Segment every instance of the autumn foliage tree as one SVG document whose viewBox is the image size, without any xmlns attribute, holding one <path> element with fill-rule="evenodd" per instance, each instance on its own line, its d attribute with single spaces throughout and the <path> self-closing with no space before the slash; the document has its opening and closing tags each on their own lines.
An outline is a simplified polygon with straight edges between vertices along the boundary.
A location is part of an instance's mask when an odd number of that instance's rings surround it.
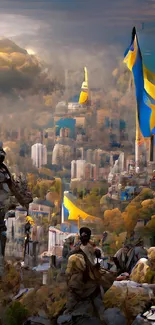
<svg viewBox="0 0 155 325">
<path fill-rule="evenodd" d="M 125 225 L 125 227 L 129 235 L 132 233 L 136 225 L 138 220 L 141 219 L 147 222 L 148 221 L 150 220 L 152 215 L 154 214 L 155 208 L 155 200 L 153 197 L 153 192 L 149 189 L 143 189 L 139 195 L 131 201 L 125 210 L 125 211 L 122 215 L 124 219 Z"/>
<path fill-rule="evenodd" d="M 54 178 L 50 180 L 38 178 L 36 175 L 32 174 L 27 174 L 28 185 L 30 190 L 32 191 L 33 197 L 37 197 L 44 200 L 48 192 L 53 192 L 57 193 L 60 198 L 62 194 L 62 183 L 60 178 Z"/>
<path fill-rule="evenodd" d="M 102 217 L 102 215 L 100 205 L 100 198 L 101 198 L 98 194 L 98 193 L 97 189 L 93 189 L 90 193 L 85 196 L 83 195 L 85 194 L 81 193 L 82 194 L 80 198 L 78 199 L 77 200 L 77 204 L 79 207 L 80 208 L 87 213 L 96 217 Z"/>
<path fill-rule="evenodd" d="M 54 174 L 50 169 L 45 167 L 41 167 L 39 170 L 39 176 L 46 179 L 50 179 L 49 180 L 53 178 Z"/>
<path fill-rule="evenodd" d="M 139 210 L 136 206 L 136 205 L 132 204 L 134 205 L 129 205 L 126 209 L 126 211 L 122 213 L 123 219 L 124 219 L 125 227 L 129 235 L 130 234 L 133 232 L 134 228 L 136 225 L 139 218 Z"/>
<path fill-rule="evenodd" d="M 48 191 L 50 191 L 50 187 L 54 186 L 53 185 L 53 181 L 45 180 L 38 180 L 36 184 L 33 188 L 33 196 L 36 197 L 43 199 L 45 199 L 46 193 L 47 195 Z"/>
<path fill-rule="evenodd" d="M 29 189 L 32 191 L 37 182 L 37 175 L 30 173 L 28 173 L 27 176 L 27 180 Z"/>
<path fill-rule="evenodd" d="M 105 229 L 110 231 L 113 232 L 119 233 L 125 230 L 125 225 L 123 217 L 120 210 L 117 208 L 114 209 L 110 210 L 106 210 L 104 213 L 104 223 Z"/>
</svg>

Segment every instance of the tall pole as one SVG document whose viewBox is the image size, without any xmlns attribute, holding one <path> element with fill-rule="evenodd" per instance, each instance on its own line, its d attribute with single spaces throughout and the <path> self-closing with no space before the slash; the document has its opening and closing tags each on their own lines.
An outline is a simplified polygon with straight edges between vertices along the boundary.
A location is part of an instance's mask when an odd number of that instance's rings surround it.
<svg viewBox="0 0 155 325">
<path fill-rule="evenodd" d="M 80 230 L 80 216 L 78 216 L 78 230 Z"/>
<path fill-rule="evenodd" d="M 150 161 L 153 162 L 154 160 L 154 135 L 151 135 L 150 142 Z"/>
<path fill-rule="evenodd" d="M 135 168 L 136 172 L 138 171 L 139 163 L 139 148 L 140 132 L 139 125 L 138 116 L 138 112 L 136 108 L 136 132 L 135 147 Z"/>
<path fill-rule="evenodd" d="M 68 69 L 66 69 L 65 72 L 65 96 L 66 104 L 68 107 Z"/>
</svg>

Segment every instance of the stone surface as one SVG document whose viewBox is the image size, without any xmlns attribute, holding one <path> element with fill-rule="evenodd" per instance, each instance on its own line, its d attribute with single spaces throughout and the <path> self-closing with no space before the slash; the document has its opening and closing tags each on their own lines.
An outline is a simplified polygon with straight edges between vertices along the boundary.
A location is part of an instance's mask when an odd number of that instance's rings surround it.
<svg viewBox="0 0 155 325">
<path fill-rule="evenodd" d="M 104 313 L 104 319 L 106 323 L 106 325 L 127 325 L 127 324 L 126 320 L 124 316 L 118 308 L 111 308 L 107 309 Z"/>
</svg>

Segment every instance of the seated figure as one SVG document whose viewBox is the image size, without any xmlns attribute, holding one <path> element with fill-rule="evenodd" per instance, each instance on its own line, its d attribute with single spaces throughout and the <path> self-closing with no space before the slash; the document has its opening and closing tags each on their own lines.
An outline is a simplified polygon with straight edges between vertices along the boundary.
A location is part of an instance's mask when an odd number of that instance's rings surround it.
<svg viewBox="0 0 155 325">
<path fill-rule="evenodd" d="M 98 261 L 101 256 L 101 252 L 94 244 L 91 240 L 91 232 L 89 228 L 84 227 L 80 229 L 80 240 L 78 244 L 71 252 L 68 261 L 66 272 L 68 291 L 68 296 L 66 308 L 66 313 L 72 314 L 76 312 L 76 314 L 81 313 L 89 314 L 92 318 L 95 312 L 102 322 L 104 318 L 103 294 L 105 290 L 109 289 L 113 282 L 117 274 L 111 273 L 100 267 L 100 263 Z M 93 310 L 95 305 L 95 311 Z"/>
</svg>

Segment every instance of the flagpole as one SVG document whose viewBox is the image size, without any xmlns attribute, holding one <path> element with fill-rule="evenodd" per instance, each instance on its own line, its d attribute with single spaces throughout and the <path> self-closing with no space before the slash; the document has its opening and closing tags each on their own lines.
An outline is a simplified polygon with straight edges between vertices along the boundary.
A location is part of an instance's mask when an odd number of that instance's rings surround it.
<svg viewBox="0 0 155 325">
<path fill-rule="evenodd" d="M 80 216 L 78 216 L 78 230 L 80 230 Z"/>
<path fill-rule="evenodd" d="M 136 173 L 138 172 L 139 162 L 139 141 L 140 135 L 139 128 L 138 113 L 137 108 L 136 110 L 136 132 L 135 147 L 135 167 Z"/>
<path fill-rule="evenodd" d="M 65 97 L 67 108 L 68 106 L 68 69 L 66 69 L 65 72 Z"/>
<path fill-rule="evenodd" d="M 150 162 L 153 162 L 154 160 L 154 135 L 152 134 L 150 138 Z"/>
</svg>

